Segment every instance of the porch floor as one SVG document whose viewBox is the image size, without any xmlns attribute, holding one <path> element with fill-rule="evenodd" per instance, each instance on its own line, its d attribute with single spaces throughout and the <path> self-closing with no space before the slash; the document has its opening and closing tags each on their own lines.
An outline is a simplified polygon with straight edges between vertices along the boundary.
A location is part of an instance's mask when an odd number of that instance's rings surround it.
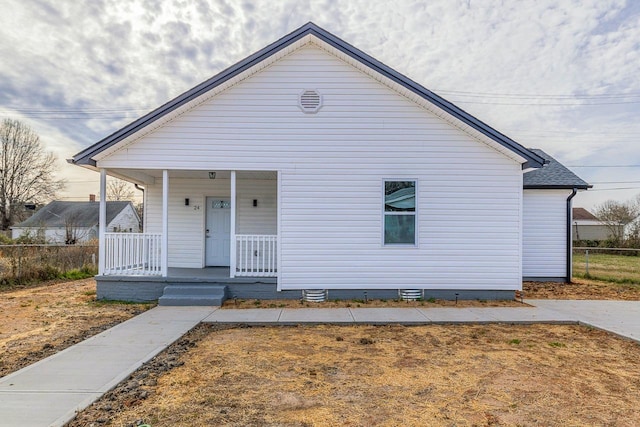
<svg viewBox="0 0 640 427">
<path fill-rule="evenodd" d="M 240 277 L 230 278 L 230 267 L 207 267 L 199 269 L 197 268 L 173 268 L 169 267 L 167 277 L 163 279 L 196 279 L 208 282 L 239 283 L 261 283 L 276 284 L 278 280 L 274 277 Z"/>
<path fill-rule="evenodd" d="M 300 291 L 295 292 L 287 291 L 281 292 L 277 291 L 277 277 L 229 277 L 229 267 L 209 267 L 207 268 L 168 268 L 168 277 L 156 276 L 136 276 L 118 275 L 96 276 L 97 290 L 97 298 L 118 300 L 137 301 L 141 302 L 158 300 L 163 294 L 166 287 L 171 286 L 183 286 L 187 288 L 204 285 L 211 286 L 219 286 L 225 288 L 227 297 L 272 299 L 283 298 L 300 298 Z"/>
<path fill-rule="evenodd" d="M 220 283 L 240 283 L 253 283 L 276 284 L 278 280 L 274 277 L 246 277 L 246 276 L 231 278 L 229 277 L 230 271 L 229 267 L 182 268 L 168 267 L 167 277 L 157 276 L 140 276 L 120 275 L 98 276 L 99 279 L 108 280 L 125 280 L 135 282 L 143 281 L 146 282 L 189 282 Z"/>
</svg>

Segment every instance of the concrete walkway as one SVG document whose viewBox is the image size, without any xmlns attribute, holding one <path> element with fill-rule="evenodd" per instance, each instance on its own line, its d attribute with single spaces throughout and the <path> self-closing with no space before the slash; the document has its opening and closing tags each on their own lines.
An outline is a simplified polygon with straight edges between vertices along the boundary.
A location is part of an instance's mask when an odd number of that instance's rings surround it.
<svg viewBox="0 0 640 427">
<path fill-rule="evenodd" d="M 0 379 L 0 426 L 62 426 L 78 412 L 97 399 L 200 322 L 223 323 L 271 324 L 280 325 L 305 323 L 360 324 L 379 324 L 488 323 L 584 323 L 640 342 L 640 302 L 612 301 L 584 301 L 530 300 L 531 307 L 445 308 L 347 308 L 333 309 L 311 308 L 289 309 L 219 309 L 212 307 L 157 307 L 72 347 Z"/>
<path fill-rule="evenodd" d="M 577 323 L 576 318 L 552 309 L 525 306 L 519 307 L 456 308 L 451 307 L 427 308 L 336 308 L 330 309 L 308 308 L 290 309 L 286 308 L 264 309 L 231 309 L 217 310 L 207 317 L 203 322 L 218 323 L 276 324 L 285 325 L 304 323 L 313 324 L 386 324 L 390 323 L 405 324 L 460 323 L 493 323 L 498 322 L 521 323 L 549 322 L 556 323 Z"/>
<path fill-rule="evenodd" d="M 47 426 L 62 426 L 75 416 L 76 411 L 84 408 L 100 397 L 137 369 L 187 332 L 215 310 L 211 307 L 156 307 L 108 330 L 16 372 L 0 379 L 0 426 L 40 427 Z"/>
<path fill-rule="evenodd" d="M 536 307 L 536 308 L 564 314 L 568 317 L 572 317 L 580 323 L 611 332 L 622 337 L 634 340 L 640 342 L 640 301 L 607 301 L 585 300 L 529 300 L 526 302 Z"/>
</svg>

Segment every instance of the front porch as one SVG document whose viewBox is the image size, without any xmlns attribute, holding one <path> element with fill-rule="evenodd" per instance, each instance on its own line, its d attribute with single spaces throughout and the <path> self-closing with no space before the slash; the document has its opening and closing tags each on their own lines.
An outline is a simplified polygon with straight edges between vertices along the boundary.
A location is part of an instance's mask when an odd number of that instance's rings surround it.
<svg viewBox="0 0 640 427">
<path fill-rule="evenodd" d="M 278 215 L 278 173 L 273 171 L 134 170 L 120 169 L 101 169 L 100 247 L 99 278 L 142 278 L 160 278 L 167 280 L 219 281 L 223 279 L 248 278 L 271 278 L 267 282 L 277 283 L 279 258 Z M 144 185 L 144 225 L 142 233 L 123 233 L 107 230 L 105 225 L 106 209 L 106 174 Z"/>
<path fill-rule="evenodd" d="M 154 233 L 104 233 L 104 243 L 99 249 L 104 252 L 104 256 L 101 260 L 101 276 L 154 276 L 169 277 L 224 278 L 256 277 L 273 278 L 277 277 L 277 235 L 235 235 L 232 253 L 228 255 L 233 261 L 229 267 L 218 267 L 190 268 L 171 267 L 163 268 L 163 255 L 162 234 Z"/>
<path fill-rule="evenodd" d="M 138 302 L 150 302 L 158 300 L 165 293 L 165 288 L 169 286 L 192 287 L 221 287 L 224 292 L 223 300 L 232 298 L 247 299 L 253 298 L 264 299 L 300 299 L 300 291 L 277 291 L 277 279 L 273 277 L 238 277 L 230 278 L 229 267 L 209 267 L 200 269 L 192 268 L 168 268 L 167 276 L 115 275 L 100 275 L 96 277 L 97 289 L 97 299 L 114 299 Z"/>
</svg>

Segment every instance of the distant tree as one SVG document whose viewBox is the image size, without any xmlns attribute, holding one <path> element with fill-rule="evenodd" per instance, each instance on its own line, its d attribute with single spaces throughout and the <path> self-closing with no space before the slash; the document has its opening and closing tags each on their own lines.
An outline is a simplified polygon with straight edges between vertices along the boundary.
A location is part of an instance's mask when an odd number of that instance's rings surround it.
<svg viewBox="0 0 640 427">
<path fill-rule="evenodd" d="M 130 201 L 134 199 L 134 192 L 132 188 L 133 184 L 123 180 L 115 178 L 112 178 L 107 184 L 107 200 L 114 201 Z"/>
<path fill-rule="evenodd" d="M 140 222 L 139 227 L 141 231 L 144 230 L 144 203 L 143 202 L 136 204 L 134 207 L 140 219 Z"/>
<path fill-rule="evenodd" d="M 80 215 L 77 211 L 73 213 L 64 216 L 65 232 L 65 244 L 69 245 L 73 245 L 81 241 L 87 234 L 87 228 L 81 227 L 79 219 L 80 219 Z"/>
<path fill-rule="evenodd" d="M 607 228 L 611 235 L 611 239 L 617 244 L 621 244 L 625 239 L 625 227 L 635 221 L 640 214 L 640 196 L 637 200 L 624 202 L 612 200 L 607 201 L 596 207 L 594 214 Z"/>
<path fill-rule="evenodd" d="M 56 163 L 55 154 L 45 151 L 38 135 L 25 124 L 17 120 L 5 119 L 0 124 L 0 228 L 4 230 L 13 224 L 25 210 L 24 205 L 28 203 L 40 203 L 54 198 L 57 192 L 64 188 L 64 181 L 55 179 Z"/>
</svg>

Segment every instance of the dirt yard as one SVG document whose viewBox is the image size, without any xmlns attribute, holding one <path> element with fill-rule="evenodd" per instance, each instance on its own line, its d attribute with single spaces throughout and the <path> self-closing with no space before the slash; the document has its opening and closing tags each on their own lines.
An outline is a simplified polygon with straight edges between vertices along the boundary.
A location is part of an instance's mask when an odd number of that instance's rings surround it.
<svg viewBox="0 0 640 427">
<path fill-rule="evenodd" d="M 293 426 L 556 425 L 599 425 L 640 426 L 640 413 L 637 408 L 640 385 L 640 346 L 598 330 L 577 326 L 452 325 L 446 326 L 337 326 L 252 328 L 201 325 L 81 414 L 70 425 L 75 427 L 96 425 L 127 426 L 145 423 L 153 426 Z"/>
<path fill-rule="evenodd" d="M 229 299 L 224 303 L 222 308 L 237 309 L 272 308 L 355 308 L 364 307 L 368 308 L 385 307 L 420 307 L 424 308 L 435 307 L 521 307 L 523 303 L 513 300 L 439 300 L 412 301 L 390 300 L 331 300 L 319 303 L 315 302 L 306 302 L 299 300 L 281 300 Z"/>
<path fill-rule="evenodd" d="M 637 396 L 640 391 L 640 346 L 597 330 L 575 326 L 553 326 L 477 325 L 404 327 L 343 326 L 251 328 L 239 326 L 200 325 L 75 419 L 71 426 L 128 426 L 145 422 L 156 426 L 255 425 L 294 426 L 340 425 L 640 425 Z M 0 292 L 0 375 L 5 375 L 52 354 L 148 309 L 150 305 L 95 302 L 95 281 L 87 280 Z M 525 283 L 525 298 L 627 299 L 640 300 L 639 287 L 579 279 L 575 284 Z M 334 306 L 442 305 L 456 306 L 452 301 L 385 302 L 341 301 Z M 520 305 L 516 302 L 458 301 L 458 306 Z M 242 307 L 279 306 L 281 302 L 240 301 Z M 301 306 L 300 301 L 289 301 L 286 305 Z"/>
<path fill-rule="evenodd" d="M 76 281 L 52 284 L 0 292 L 0 360 L 0 377 L 10 373 L 55 353 L 136 315 L 153 306 L 148 304 L 124 304 L 95 302 L 95 280 L 89 279 Z"/>
<path fill-rule="evenodd" d="M 632 284 L 623 284 L 608 282 L 586 279 L 574 278 L 572 283 L 534 282 L 524 282 L 523 287 L 525 299 L 553 299 L 602 300 L 631 300 L 636 301 L 640 300 L 640 285 Z"/>
</svg>

